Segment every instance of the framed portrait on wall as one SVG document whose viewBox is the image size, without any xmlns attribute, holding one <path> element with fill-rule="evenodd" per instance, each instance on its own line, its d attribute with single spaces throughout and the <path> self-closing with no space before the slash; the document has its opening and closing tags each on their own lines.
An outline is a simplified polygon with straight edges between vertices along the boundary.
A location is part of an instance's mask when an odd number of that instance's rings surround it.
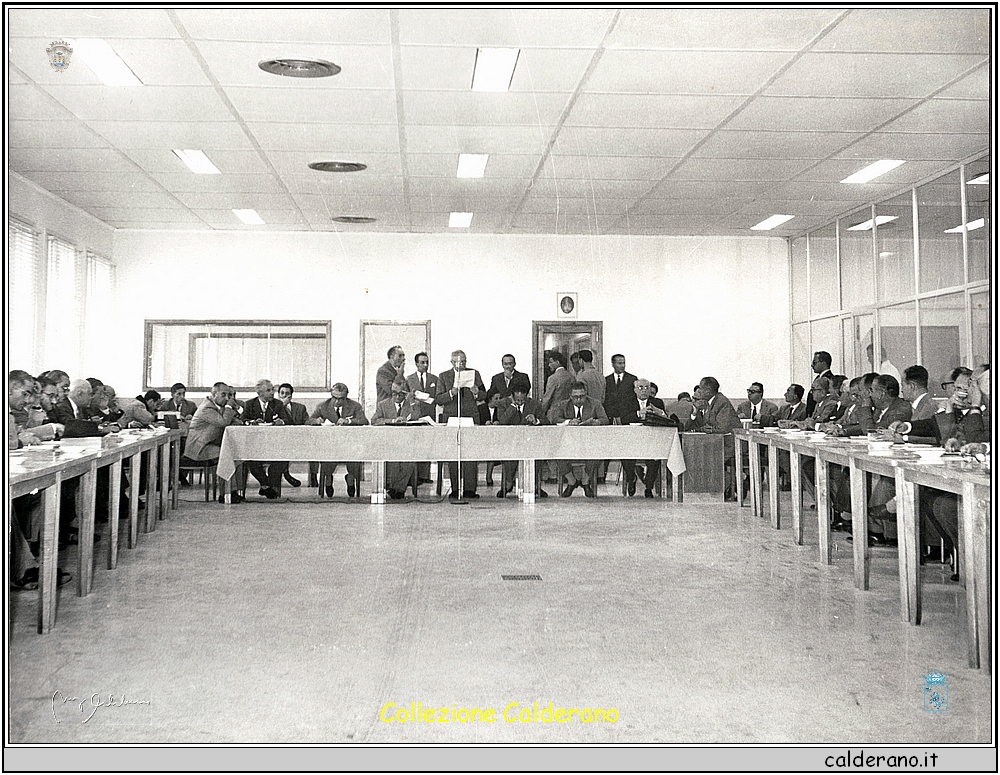
<svg viewBox="0 0 1000 775">
<path fill-rule="evenodd" d="M 575 292 L 559 292 L 557 295 L 557 318 L 577 318 L 578 312 L 578 294 Z"/>
</svg>

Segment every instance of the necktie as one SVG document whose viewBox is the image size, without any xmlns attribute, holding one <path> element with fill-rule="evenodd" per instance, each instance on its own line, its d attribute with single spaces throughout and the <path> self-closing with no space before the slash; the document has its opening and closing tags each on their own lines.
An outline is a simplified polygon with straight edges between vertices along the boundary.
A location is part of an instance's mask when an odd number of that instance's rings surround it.
<svg viewBox="0 0 1000 775">
<path fill-rule="evenodd" d="M 752 405 L 751 421 L 755 421 L 757 419 L 758 415 L 757 409 L 757 405 Z"/>
<path fill-rule="evenodd" d="M 341 409 L 339 406 L 335 408 L 336 415 L 336 419 L 338 420 L 342 419 Z"/>
<path fill-rule="evenodd" d="M 426 387 L 425 374 L 421 373 L 420 376 L 421 387 L 422 391 L 426 391 Z"/>
<path fill-rule="evenodd" d="M 498 422 L 499 416 L 499 412 L 498 408 L 494 407 L 492 411 L 492 419 L 494 422 Z"/>
<path fill-rule="evenodd" d="M 576 407 L 576 417 L 577 419 L 581 419 L 581 407 Z"/>
<path fill-rule="evenodd" d="M 396 413 L 397 417 L 401 417 L 401 410 L 402 404 L 396 404 Z"/>
</svg>

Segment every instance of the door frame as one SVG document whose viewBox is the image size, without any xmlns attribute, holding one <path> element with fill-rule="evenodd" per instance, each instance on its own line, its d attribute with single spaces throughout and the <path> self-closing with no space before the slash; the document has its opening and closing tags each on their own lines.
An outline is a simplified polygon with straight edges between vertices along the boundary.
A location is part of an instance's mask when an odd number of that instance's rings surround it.
<svg viewBox="0 0 1000 775">
<path fill-rule="evenodd" d="M 545 373 L 545 365 L 542 360 L 545 352 L 544 339 L 548 333 L 567 334 L 590 333 L 592 344 L 591 349 L 594 355 L 594 364 L 603 378 L 603 321 L 551 320 L 543 321 L 533 320 L 532 325 L 532 384 L 534 397 L 540 400 L 544 393 Z"/>
</svg>

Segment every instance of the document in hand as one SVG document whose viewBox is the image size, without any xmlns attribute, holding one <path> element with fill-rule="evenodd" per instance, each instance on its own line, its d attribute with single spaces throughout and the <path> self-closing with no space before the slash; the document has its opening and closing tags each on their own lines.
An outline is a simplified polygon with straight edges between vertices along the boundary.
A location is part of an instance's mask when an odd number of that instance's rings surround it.
<svg viewBox="0 0 1000 775">
<path fill-rule="evenodd" d="M 426 392 L 417 390 L 413 394 L 416 399 L 424 403 L 429 405 L 434 403 L 434 399 Z"/>
<path fill-rule="evenodd" d="M 460 388 L 470 388 L 475 386 L 475 370 L 469 369 L 456 372 L 456 378 L 455 387 Z"/>
</svg>

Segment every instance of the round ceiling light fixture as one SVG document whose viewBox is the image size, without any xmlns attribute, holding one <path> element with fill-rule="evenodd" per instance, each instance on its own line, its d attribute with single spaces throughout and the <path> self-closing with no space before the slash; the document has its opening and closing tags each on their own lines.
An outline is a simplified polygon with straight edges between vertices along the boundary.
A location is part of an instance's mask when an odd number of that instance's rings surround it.
<svg viewBox="0 0 1000 775">
<path fill-rule="evenodd" d="M 331 218 L 335 222 L 347 224 L 368 224 L 376 222 L 377 219 L 373 217 L 363 216 L 356 216 L 344 215 Z"/>
<path fill-rule="evenodd" d="M 367 165 L 359 162 L 337 161 L 323 161 L 311 163 L 307 166 L 311 169 L 324 172 L 329 172 L 344 173 L 361 171 L 367 169 Z"/>
<path fill-rule="evenodd" d="M 301 78 L 317 78 L 333 76 L 341 72 L 341 67 L 333 63 L 323 60 L 313 60 L 290 58 L 280 58 L 278 59 L 266 60 L 259 62 L 259 68 L 266 72 L 281 76 Z"/>
</svg>

